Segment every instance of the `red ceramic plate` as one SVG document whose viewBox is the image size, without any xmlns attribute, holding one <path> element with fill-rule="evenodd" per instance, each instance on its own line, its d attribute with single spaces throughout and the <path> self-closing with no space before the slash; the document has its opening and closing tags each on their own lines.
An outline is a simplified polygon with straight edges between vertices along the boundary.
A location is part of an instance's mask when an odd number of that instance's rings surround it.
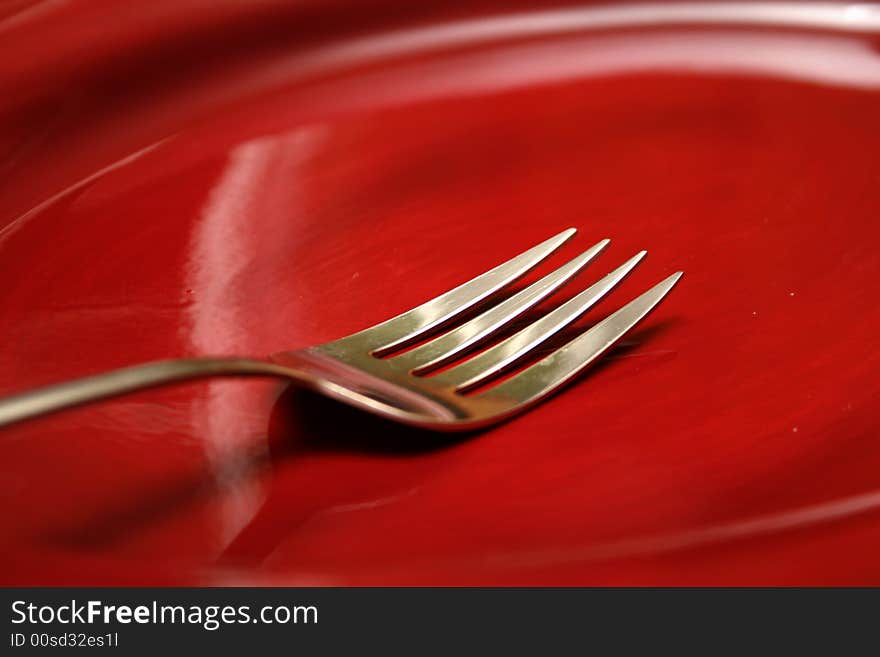
<svg viewBox="0 0 880 657">
<path fill-rule="evenodd" d="M 580 328 L 679 268 L 687 274 L 666 302 L 623 346 L 563 394 L 509 424 L 457 441 L 398 427 L 265 381 L 217 381 L 152 391 L 8 428 L 0 432 L 3 584 L 880 584 L 880 443 L 878 439 L 880 239 L 880 9 L 873 5 L 734 3 L 551 6 L 518 2 L 143 2 L 14 2 L 0 13 L 0 374 L 0 394 L 145 360 L 193 354 L 262 354 L 331 340 L 411 307 L 573 224 L 580 237 L 547 268 L 606 236 L 613 244 L 573 288 L 579 289 L 644 247 L 647 261 Z"/>
</svg>

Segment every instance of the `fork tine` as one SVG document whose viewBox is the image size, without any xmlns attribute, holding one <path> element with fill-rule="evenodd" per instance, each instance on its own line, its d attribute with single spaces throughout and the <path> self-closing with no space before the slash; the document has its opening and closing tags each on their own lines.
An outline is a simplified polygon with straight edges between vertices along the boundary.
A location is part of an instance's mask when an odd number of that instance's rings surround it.
<svg viewBox="0 0 880 657">
<path fill-rule="evenodd" d="M 416 374 L 422 374 L 443 365 L 462 353 L 476 345 L 511 322 L 517 317 L 543 300 L 569 281 L 576 275 L 608 245 L 610 240 L 604 239 L 564 265 L 497 305 L 449 332 L 407 352 L 392 358 L 396 365 L 409 369 Z"/>
<path fill-rule="evenodd" d="M 591 286 L 543 317 L 517 333 L 489 349 L 435 377 L 438 383 L 454 385 L 458 391 L 464 391 L 474 387 L 499 373 L 532 351 L 539 345 L 573 322 L 587 311 L 620 282 L 639 263 L 647 252 L 641 251 L 626 262 Z"/>
<path fill-rule="evenodd" d="M 588 331 L 511 378 L 492 388 L 475 396 L 479 397 L 483 395 L 504 398 L 517 404 L 525 404 L 536 401 L 570 380 L 604 353 L 634 326 L 653 310 L 678 281 L 684 272 L 677 272 L 632 301 L 596 325 Z"/>
<path fill-rule="evenodd" d="M 416 340 L 421 336 L 488 299 L 491 295 L 523 276 L 551 254 L 575 234 L 576 229 L 569 228 L 508 261 L 417 307 L 351 336 L 365 342 L 373 355 L 379 356 Z"/>
</svg>

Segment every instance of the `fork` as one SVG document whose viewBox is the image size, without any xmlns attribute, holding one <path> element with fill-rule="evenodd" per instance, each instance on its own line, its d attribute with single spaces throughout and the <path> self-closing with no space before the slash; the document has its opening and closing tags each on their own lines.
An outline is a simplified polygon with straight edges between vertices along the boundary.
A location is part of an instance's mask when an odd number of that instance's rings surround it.
<svg viewBox="0 0 880 657">
<path fill-rule="evenodd" d="M 580 293 L 508 337 L 468 358 L 463 358 L 571 280 L 611 242 L 605 238 L 549 274 L 495 305 L 499 293 L 537 266 L 577 232 L 571 227 L 483 274 L 411 310 L 359 332 L 325 344 L 279 353 L 264 359 L 228 357 L 197 357 L 150 362 L 49 386 L 0 399 L 0 427 L 70 407 L 160 385 L 212 376 L 277 376 L 356 407 L 401 423 L 442 431 L 457 431 L 490 426 L 530 407 L 569 382 L 615 344 L 665 297 L 683 273 L 673 274 L 563 346 L 494 385 L 486 385 L 535 354 L 538 347 L 589 310 L 647 255 L 643 250 Z M 469 319 L 462 319 L 481 307 L 489 308 Z M 439 373 L 430 373 L 453 362 Z"/>
</svg>

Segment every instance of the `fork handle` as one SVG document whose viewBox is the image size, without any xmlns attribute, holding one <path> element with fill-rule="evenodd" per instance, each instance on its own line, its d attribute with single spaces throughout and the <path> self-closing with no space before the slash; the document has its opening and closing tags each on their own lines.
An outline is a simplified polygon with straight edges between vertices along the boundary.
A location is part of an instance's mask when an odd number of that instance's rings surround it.
<svg viewBox="0 0 880 657">
<path fill-rule="evenodd" d="M 144 389 L 205 377 L 274 376 L 282 377 L 289 376 L 289 369 L 270 362 L 244 358 L 226 357 L 204 357 L 164 360 L 145 363 L 35 389 L 0 399 L 0 427 L 64 409 Z"/>
</svg>

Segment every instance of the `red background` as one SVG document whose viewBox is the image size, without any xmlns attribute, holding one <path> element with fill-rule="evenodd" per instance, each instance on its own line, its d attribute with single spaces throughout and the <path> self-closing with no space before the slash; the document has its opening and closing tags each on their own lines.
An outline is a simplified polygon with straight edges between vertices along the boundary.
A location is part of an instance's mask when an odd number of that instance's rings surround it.
<svg viewBox="0 0 880 657">
<path fill-rule="evenodd" d="M 876 32 L 741 21 L 697 24 L 690 20 L 547 31 L 536 18 L 562 9 L 518 3 L 105 2 L 12 3 L 0 18 L 0 394 L 145 360 L 196 354 L 263 354 L 332 340 L 422 302 L 573 224 L 580 235 L 535 276 L 607 236 L 613 244 L 563 296 L 575 293 L 643 247 L 650 255 L 623 286 L 577 325 L 581 329 L 677 269 L 686 275 L 668 299 L 622 346 L 566 392 L 511 423 L 464 439 L 440 437 L 388 423 L 269 382 L 219 381 L 153 391 L 5 429 L 0 434 L 2 584 L 880 584 L 880 443 L 877 432 L 880 263 L 876 255 L 880 201 L 880 41 Z M 493 32 L 486 40 L 453 28 L 429 50 L 425 34 L 403 45 L 380 36 L 435 27 L 486 25 L 486 17 L 528 16 L 526 33 Z M 387 50 L 350 50 L 368 38 Z"/>
</svg>

